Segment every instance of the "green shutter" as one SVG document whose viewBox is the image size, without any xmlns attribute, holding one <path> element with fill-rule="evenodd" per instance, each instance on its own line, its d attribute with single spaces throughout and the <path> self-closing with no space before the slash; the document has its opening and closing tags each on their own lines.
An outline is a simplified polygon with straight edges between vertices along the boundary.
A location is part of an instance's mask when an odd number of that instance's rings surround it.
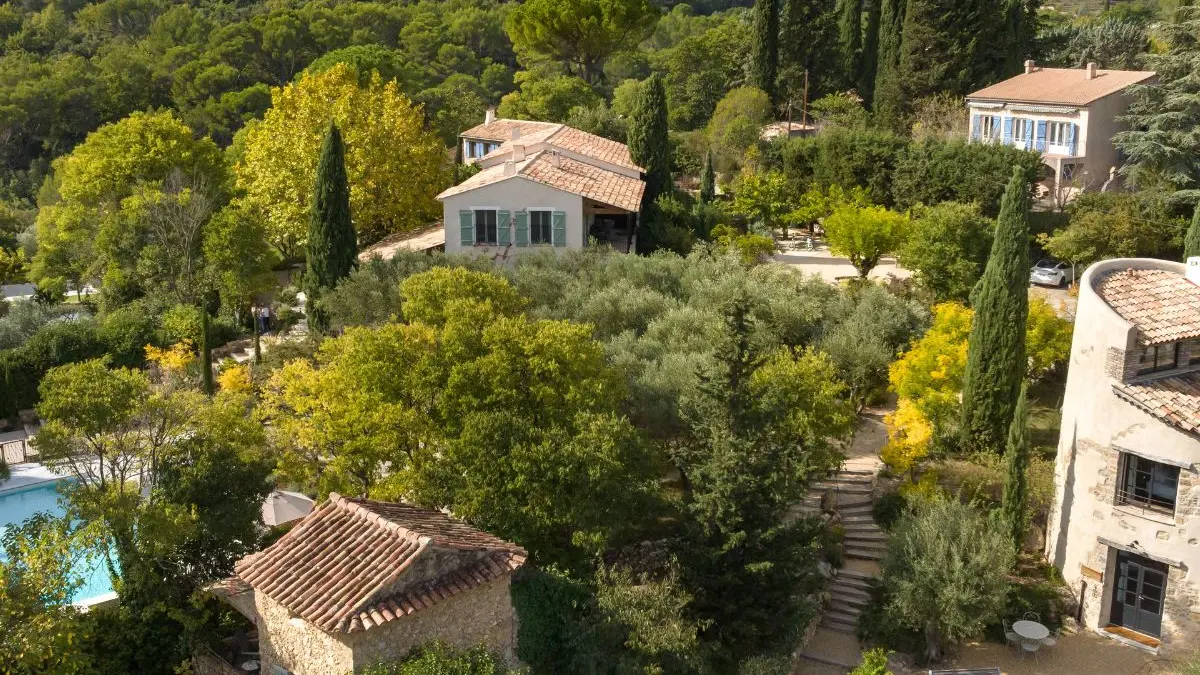
<svg viewBox="0 0 1200 675">
<path fill-rule="evenodd" d="M 508 211 L 499 211 L 497 214 L 497 221 L 498 245 L 503 246 L 508 246 L 511 242 L 510 230 L 511 220 L 511 213 Z"/>
<path fill-rule="evenodd" d="M 515 214 L 515 242 L 517 247 L 527 247 L 529 242 L 529 215 L 528 211 L 520 211 Z"/>
<path fill-rule="evenodd" d="M 559 247 L 564 247 L 567 245 L 566 228 L 566 212 L 554 211 L 552 217 L 552 241 L 554 246 Z"/>
<path fill-rule="evenodd" d="M 474 215 L 473 211 L 467 210 L 460 210 L 460 224 L 461 246 L 473 246 L 475 242 L 474 221 Z"/>
</svg>

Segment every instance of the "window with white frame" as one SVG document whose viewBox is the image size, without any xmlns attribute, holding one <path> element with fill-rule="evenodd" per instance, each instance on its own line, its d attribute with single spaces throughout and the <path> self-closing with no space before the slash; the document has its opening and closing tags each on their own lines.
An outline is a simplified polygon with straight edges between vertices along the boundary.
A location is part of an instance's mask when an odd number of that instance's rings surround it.
<svg viewBox="0 0 1200 675">
<path fill-rule="evenodd" d="M 475 243 L 478 245 L 496 245 L 498 241 L 497 216 L 497 211 L 493 210 L 474 210 L 475 224 Z"/>
<path fill-rule="evenodd" d="M 1014 142 L 1022 143 L 1028 141 L 1028 133 L 1026 120 L 1018 118 L 1013 118 L 1013 131 L 1012 138 Z"/>
<path fill-rule="evenodd" d="M 534 245 L 548 245 L 552 243 L 552 211 L 548 210 L 530 210 L 529 214 L 530 220 L 530 243 Z"/>
<path fill-rule="evenodd" d="M 1001 133 L 1000 129 L 999 118 L 991 116 L 983 116 L 981 119 L 981 134 L 984 139 L 994 139 L 999 138 Z"/>
<path fill-rule="evenodd" d="M 1068 145 L 1068 130 L 1071 123 L 1063 122 L 1049 122 L 1047 125 L 1047 142 L 1052 145 Z"/>
</svg>

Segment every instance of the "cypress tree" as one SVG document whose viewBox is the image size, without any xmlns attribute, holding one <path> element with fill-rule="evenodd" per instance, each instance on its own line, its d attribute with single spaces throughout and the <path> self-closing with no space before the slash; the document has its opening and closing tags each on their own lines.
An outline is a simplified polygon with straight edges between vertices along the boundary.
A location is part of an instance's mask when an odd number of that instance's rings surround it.
<svg viewBox="0 0 1200 675">
<path fill-rule="evenodd" d="M 1028 218 L 1030 207 L 1029 185 L 1021 168 L 1014 165 L 1013 174 L 1005 191 L 989 259 L 975 298 L 974 319 L 969 341 L 962 399 L 961 433 L 964 450 L 1003 452 L 1003 440 L 1013 419 L 1014 410 L 1026 369 L 1025 335 L 1028 312 L 1029 239 Z"/>
<path fill-rule="evenodd" d="M 859 60 L 858 87 L 859 94 L 868 106 L 872 105 L 874 98 L 874 89 L 878 66 L 881 14 L 881 0 L 865 0 L 865 9 L 866 15 L 861 56 Z"/>
<path fill-rule="evenodd" d="M 847 82 L 856 82 L 860 74 L 859 69 L 859 59 L 862 46 L 862 8 L 863 0 L 839 0 L 836 9 L 838 17 L 838 35 L 842 69 Z"/>
<path fill-rule="evenodd" d="M 778 72 L 779 50 L 779 21 L 778 0 L 756 0 L 753 11 L 753 41 L 751 45 L 747 83 L 767 93 L 773 102 L 776 100 L 776 81 Z"/>
<path fill-rule="evenodd" d="M 990 0 L 908 0 L 903 23 L 897 80 L 901 89 L 900 110 L 906 113 L 912 101 L 945 92 L 961 96 L 982 83 L 994 79 L 998 67 L 997 62 L 1004 57 L 994 40 L 996 33 L 1008 38 L 1000 7 Z"/>
<path fill-rule="evenodd" d="M 349 188 L 345 169 L 344 148 L 341 135 L 335 123 L 331 121 L 325 136 L 318 166 L 312 201 L 306 253 L 307 265 L 305 276 L 308 323 L 314 330 L 323 331 L 328 330 L 328 319 L 317 305 L 317 300 L 324 290 L 333 288 L 339 280 L 349 275 L 356 263 L 356 235 L 351 223 Z"/>
<path fill-rule="evenodd" d="M 712 162 L 712 153 L 710 149 L 706 154 L 705 159 L 705 163 L 701 171 L 699 197 L 701 203 L 711 203 L 715 197 L 715 175 Z M 1200 215 L 1200 209 L 1197 214 Z"/>
<path fill-rule="evenodd" d="M 1200 256 L 1200 203 L 1198 203 L 1194 212 L 1193 218 L 1185 237 L 1184 255 L 1185 262 L 1189 257 Z"/>
<path fill-rule="evenodd" d="M 1012 422 L 1009 427 L 1005 454 L 1006 464 L 1006 476 L 1002 494 L 1001 513 L 1005 526 L 1009 528 L 1015 549 L 1019 552 L 1024 539 L 1028 499 L 1027 472 L 1030 448 L 1028 433 L 1028 410 L 1027 387 L 1023 385 L 1016 403 Z"/>
<path fill-rule="evenodd" d="M 212 396 L 214 392 L 214 384 L 211 347 L 209 337 L 210 327 L 209 312 L 205 309 L 201 307 L 201 320 L 200 349 L 202 360 L 202 390 L 207 396 Z"/>
<path fill-rule="evenodd" d="M 627 141 L 632 161 L 643 168 L 646 182 L 644 204 L 651 205 L 659 195 L 670 193 L 672 184 L 668 127 L 668 113 L 664 86 L 660 75 L 656 73 L 649 78 L 639 94 L 629 120 Z"/>
<path fill-rule="evenodd" d="M 893 121 L 898 118 L 901 107 L 901 95 L 898 77 L 898 70 L 902 39 L 902 28 L 905 16 L 906 0 L 879 0 L 881 4 L 879 25 L 875 83 L 872 92 L 872 106 L 877 116 L 886 121 Z"/>
</svg>

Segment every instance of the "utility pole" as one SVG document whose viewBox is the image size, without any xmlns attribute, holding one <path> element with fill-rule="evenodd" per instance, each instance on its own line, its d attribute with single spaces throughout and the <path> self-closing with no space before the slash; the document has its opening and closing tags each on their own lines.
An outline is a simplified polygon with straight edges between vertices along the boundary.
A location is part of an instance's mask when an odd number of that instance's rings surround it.
<svg viewBox="0 0 1200 675">
<path fill-rule="evenodd" d="M 807 129 L 807 111 L 809 79 L 809 70 L 806 68 L 804 72 L 804 83 L 802 99 L 802 129 Z M 790 124 L 789 126 L 789 135 L 790 133 Z"/>
</svg>

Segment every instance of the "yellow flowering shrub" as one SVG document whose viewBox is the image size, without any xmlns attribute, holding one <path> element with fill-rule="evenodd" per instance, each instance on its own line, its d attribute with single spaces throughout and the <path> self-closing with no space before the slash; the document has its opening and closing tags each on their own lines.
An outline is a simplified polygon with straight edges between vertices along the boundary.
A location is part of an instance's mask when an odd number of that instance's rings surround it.
<svg viewBox="0 0 1200 675">
<path fill-rule="evenodd" d="M 253 392 L 253 385 L 249 368 L 243 365 L 236 365 L 224 368 L 218 373 L 216 379 L 220 390 L 224 392 L 235 393 L 249 393 Z"/>
<path fill-rule="evenodd" d="M 167 348 L 159 348 L 148 344 L 145 349 L 147 361 L 155 365 L 166 374 L 182 373 L 196 358 L 196 353 L 191 340 L 183 340 Z"/>
<path fill-rule="evenodd" d="M 933 439 L 933 427 L 910 399 L 900 399 L 897 409 L 885 417 L 888 433 L 888 440 L 881 452 L 881 457 L 894 473 L 912 476 L 917 464 L 928 455 Z"/>
</svg>

